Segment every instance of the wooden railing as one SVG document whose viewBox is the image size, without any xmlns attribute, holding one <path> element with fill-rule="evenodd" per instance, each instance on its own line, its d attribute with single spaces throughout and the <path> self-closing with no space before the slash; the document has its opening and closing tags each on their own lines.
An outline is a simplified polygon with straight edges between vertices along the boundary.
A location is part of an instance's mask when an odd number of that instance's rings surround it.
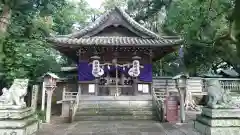
<svg viewBox="0 0 240 135">
<path fill-rule="evenodd" d="M 153 98 L 153 106 L 155 107 L 156 111 L 156 113 L 161 122 L 163 122 L 165 119 L 165 112 L 166 108 L 164 102 L 167 96 L 167 95 L 166 91 L 165 91 L 161 89 L 159 89 L 153 88 L 152 94 Z"/>
<path fill-rule="evenodd" d="M 228 91 L 235 92 L 240 92 L 240 79 L 238 78 L 215 78 L 219 80 L 223 89 Z M 206 83 L 205 83 L 207 79 L 213 79 L 211 78 L 203 78 L 203 88 L 206 92 Z"/>
<path fill-rule="evenodd" d="M 218 79 L 220 82 L 222 86 L 223 89 L 224 87 L 224 90 L 227 90 L 235 92 L 240 92 L 240 79 L 238 78 L 204 78 L 196 77 L 192 77 L 188 79 L 187 86 L 187 90 L 193 94 L 194 95 L 198 93 L 205 93 L 205 95 L 207 91 L 206 86 L 206 80 L 211 79 Z M 169 92 L 177 92 L 176 85 L 174 81 L 173 79 L 172 81 L 172 77 L 160 77 L 156 78 L 153 78 L 153 88 L 161 89 L 165 90 Z"/>
<path fill-rule="evenodd" d="M 72 106 L 73 108 L 72 109 L 71 122 L 74 121 L 75 116 L 78 109 L 80 100 L 79 101 L 80 97 L 80 93 L 81 95 L 80 91 L 78 92 L 77 93 L 77 94 Z"/>
<path fill-rule="evenodd" d="M 158 89 L 162 89 L 167 91 L 170 92 L 178 92 L 177 88 L 176 87 L 175 81 L 171 78 L 173 77 L 159 77 L 157 78 L 153 78 L 153 87 Z M 202 78 L 198 77 L 193 77 L 187 80 L 187 90 L 193 93 L 201 93 L 203 91 L 202 84 L 203 86 Z"/>
<path fill-rule="evenodd" d="M 81 92 L 80 94 L 81 91 L 75 92 L 66 92 L 65 87 L 63 90 L 62 101 L 65 101 L 70 102 L 69 113 L 69 122 L 73 122 L 78 108 L 80 100 L 80 96 Z"/>
</svg>

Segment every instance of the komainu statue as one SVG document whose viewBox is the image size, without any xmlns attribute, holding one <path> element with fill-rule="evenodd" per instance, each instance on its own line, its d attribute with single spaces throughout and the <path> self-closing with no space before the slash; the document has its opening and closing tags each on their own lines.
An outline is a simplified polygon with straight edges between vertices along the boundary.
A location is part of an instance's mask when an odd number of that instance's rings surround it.
<svg viewBox="0 0 240 135">
<path fill-rule="evenodd" d="M 26 103 L 24 101 L 24 97 L 26 96 L 27 92 L 28 83 L 28 79 L 15 79 L 12 85 L 9 89 L 5 88 L 2 89 L 3 94 L 0 97 L 0 106 L 13 106 L 22 107 L 26 107 Z"/>
<path fill-rule="evenodd" d="M 206 85 L 208 93 L 208 97 L 209 97 L 208 101 L 207 106 L 214 109 L 221 108 L 236 108 L 236 104 L 235 106 L 231 101 L 231 96 L 230 98 L 229 93 L 222 88 L 220 83 L 219 80 L 215 79 L 210 79 L 206 81 Z"/>
</svg>

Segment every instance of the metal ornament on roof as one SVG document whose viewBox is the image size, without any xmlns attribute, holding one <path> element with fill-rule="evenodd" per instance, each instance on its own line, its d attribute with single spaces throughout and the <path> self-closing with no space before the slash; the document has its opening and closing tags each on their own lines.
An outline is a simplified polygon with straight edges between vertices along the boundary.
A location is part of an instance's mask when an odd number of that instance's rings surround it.
<svg viewBox="0 0 240 135">
<path fill-rule="evenodd" d="M 100 67 L 100 63 L 99 60 L 93 60 L 92 67 L 92 73 L 94 77 L 100 77 L 104 74 L 104 70 Z"/>
<path fill-rule="evenodd" d="M 139 60 L 134 60 L 132 64 L 133 66 L 133 67 L 129 69 L 128 74 L 132 77 L 138 77 L 140 74 L 140 64 Z"/>
</svg>

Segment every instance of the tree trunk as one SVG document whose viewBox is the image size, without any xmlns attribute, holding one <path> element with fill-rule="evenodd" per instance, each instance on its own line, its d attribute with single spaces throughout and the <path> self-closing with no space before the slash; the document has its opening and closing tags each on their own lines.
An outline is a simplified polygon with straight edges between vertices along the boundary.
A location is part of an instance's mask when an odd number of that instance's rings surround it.
<svg viewBox="0 0 240 135">
<path fill-rule="evenodd" d="M 6 4 L 3 8 L 2 15 L 1 13 L 0 20 L 0 33 L 3 35 L 6 33 L 8 26 L 9 25 L 12 13 L 12 12 L 11 8 L 7 5 Z"/>
<path fill-rule="evenodd" d="M 4 44 L 3 44 L 6 32 L 7 32 L 7 29 L 10 23 L 11 15 L 12 17 L 12 12 L 11 8 L 7 5 L 4 5 L 1 16 L 0 17 L 0 80 L 2 79 L 3 71 L 3 60 L 5 56 L 3 50 Z"/>
<path fill-rule="evenodd" d="M 240 7 L 240 2 L 239 0 L 235 0 L 235 5 L 233 13 L 233 22 L 232 24 L 234 25 L 231 25 L 232 29 L 231 28 L 230 34 L 232 38 L 236 43 L 235 42 L 236 46 L 236 55 L 234 59 L 234 57 L 229 60 L 228 62 L 230 62 L 234 69 L 240 74 L 240 61 L 239 63 L 240 57 L 240 13 L 239 15 Z"/>
</svg>

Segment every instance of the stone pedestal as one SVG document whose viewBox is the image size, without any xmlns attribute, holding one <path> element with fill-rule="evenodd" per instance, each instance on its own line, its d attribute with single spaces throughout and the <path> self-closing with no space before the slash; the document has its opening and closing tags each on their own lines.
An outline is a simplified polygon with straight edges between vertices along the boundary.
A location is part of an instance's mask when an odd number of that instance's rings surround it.
<svg viewBox="0 0 240 135">
<path fill-rule="evenodd" d="M 35 135 L 39 127 L 39 123 L 37 117 L 37 116 L 32 108 L 14 109 L 4 109 L 0 108 L 0 135 Z"/>
<path fill-rule="evenodd" d="M 194 128 L 203 135 L 239 135 L 240 133 L 240 109 L 217 109 L 203 108 L 202 113 L 199 115 L 198 115 L 196 120 L 194 124 Z"/>
</svg>

